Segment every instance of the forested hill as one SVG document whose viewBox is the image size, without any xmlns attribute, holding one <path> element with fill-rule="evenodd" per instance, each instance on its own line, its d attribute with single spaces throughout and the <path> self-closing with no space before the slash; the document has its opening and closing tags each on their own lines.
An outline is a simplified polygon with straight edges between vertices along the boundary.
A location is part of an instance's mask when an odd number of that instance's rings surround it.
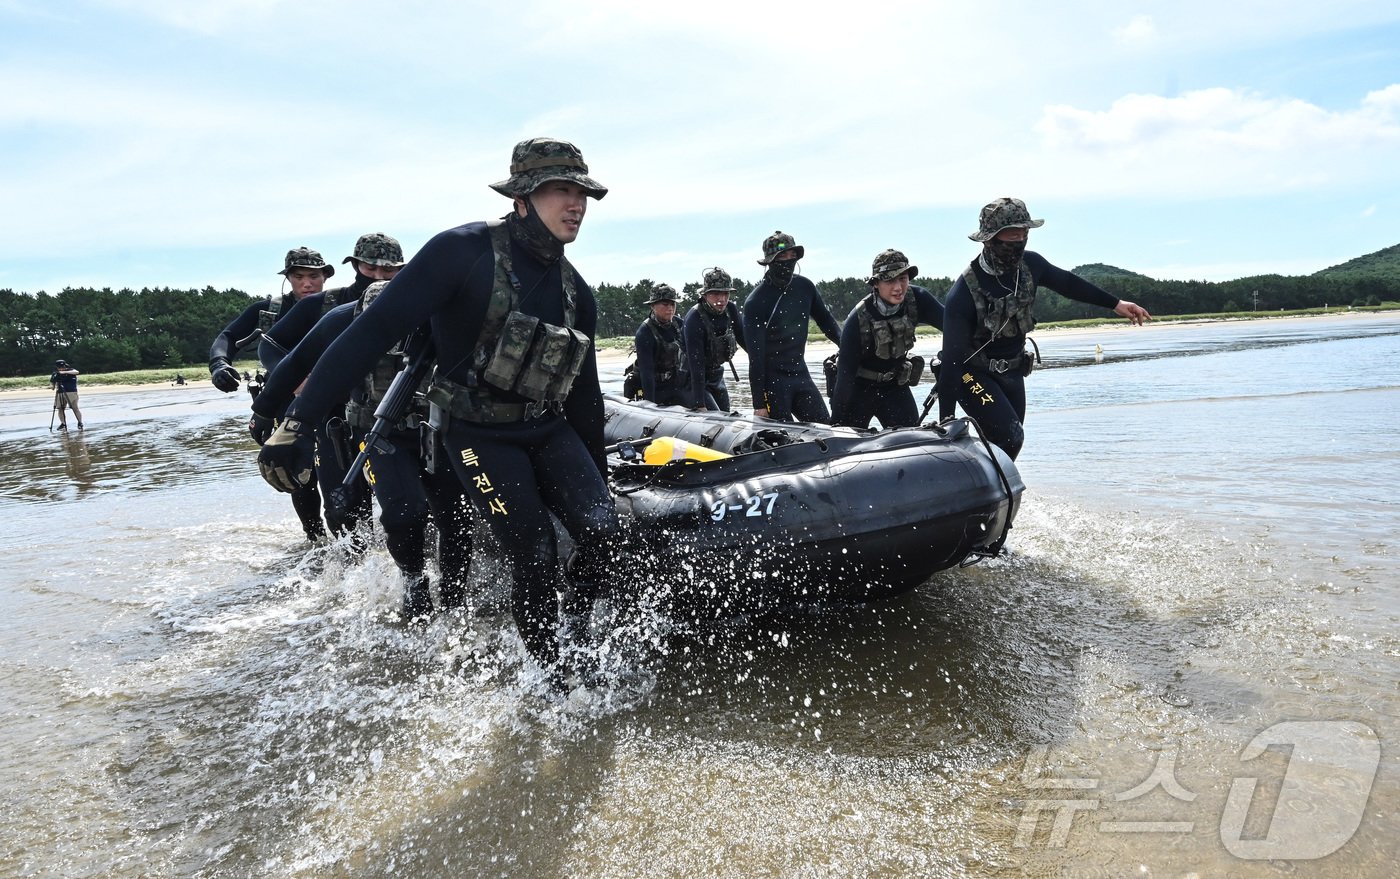
<svg viewBox="0 0 1400 879">
<path fill-rule="evenodd" d="M 1103 264 L 1082 265 L 1072 270 L 1119 297 L 1139 303 L 1158 315 L 1201 314 L 1257 310 L 1270 311 L 1343 305 L 1358 306 L 1400 301 L 1400 244 L 1307 276 L 1260 275 L 1222 282 L 1158 280 L 1127 270 Z M 1038 320 L 1061 320 L 1101 316 L 1103 310 L 1068 300 L 1045 290 L 1037 301 L 1036 311 Z"/>
<path fill-rule="evenodd" d="M 1349 276 L 1361 276 L 1377 278 L 1392 278 L 1400 277 L 1400 243 L 1338 265 L 1321 270 L 1315 274 L 1319 276 L 1338 278 Z"/>
<path fill-rule="evenodd" d="M 1106 282 L 1111 282 L 1116 279 L 1136 279 L 1142 281 L 1153 281 L 1148 276 L 1113 266 L 1099 263 L 1084 265 L 1074 268 L 1073 272 L 1101 286 Z"/>
</svg>

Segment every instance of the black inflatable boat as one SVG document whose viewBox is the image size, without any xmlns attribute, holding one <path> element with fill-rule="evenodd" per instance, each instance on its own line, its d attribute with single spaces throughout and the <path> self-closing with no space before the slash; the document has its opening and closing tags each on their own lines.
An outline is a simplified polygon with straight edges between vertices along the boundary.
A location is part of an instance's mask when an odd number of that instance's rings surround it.
<svg viewBox="0 0 1400 879">
<path fill-rule="evenodd" d="M 669 586 L 675 598 L 703 604 L 720 614 L 845 599 L 863 600 L 908 590 L 927 581 L 935 573 L 974 558 L 999 553 L 1017 511 L 1024 487 L 1014 464 L 1004 453 L 982 440 L 969 421 L 877 432 L 657 406 L 609 395 L 605 401 L 606 437 L 610 447 L 611 480 L 619 513 L 658 558 L 655 580 Z M 642 453 L 650 442 L 666 448 L 662 465 L 642 463 Z"/>
</svg>

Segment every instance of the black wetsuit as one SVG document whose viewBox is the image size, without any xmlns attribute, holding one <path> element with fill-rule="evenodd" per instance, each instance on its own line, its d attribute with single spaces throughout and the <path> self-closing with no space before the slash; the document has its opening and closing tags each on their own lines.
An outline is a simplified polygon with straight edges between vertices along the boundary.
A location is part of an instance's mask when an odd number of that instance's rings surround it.
<svg viewBox="0 0 1400 879">
<path fill-rule="evenodd" d="M 938 381 L 940 419 L 953 416 L 955 400 L 989 439 L 1014 459 L 1023 445 L 1026 404 L 1023 370 L 997 372 L 985 366 L 984 359 L 1013 360 L 1022 357 L 1027 337 L 1021 333 L 993 339 L 984 346 L 973 338 L 978 318 L 973 295 L 961 274 L 951 289 L 945 303 L 942 360 Z M 1052 265 L 1038 253 L 1026 250 L 1022 260 L 1036 286 L 1044 286 L 1068 298 L 1114 310 L 1121 300 L 1086 280 Z M 975 259 L 970 266 L 983 290 L 994 299 L 1011 295 L 1016 288 L 1018 270 L 1009 271 L 998 278 L 985 271 Z"/>
<path fill-rule="evenodd" d="M 261 312 L 271 308 L 272 297 L 268 296 L 253 302 L 217 335 L 211 345 L 209 353 L 209 360 L 223 359 L 232 362 L 241 350 L 238 343 L 248 338 L 258 328 Z M 286 316 L 294 305 L 295 300 L 292 294 L 283 294 L 275 320 L 280 320 Z"/>
<path fill-rule="evenodd" d="M 558 657 L 559 563 L 552 511 L 570 532 L 578 549 L 572 570 L 576 591 L 604 576 L 618 521 L 604 477 L 603 403 L 594 354 L 589 352 L 559 415 L 549 411 L 527 420 L 488 424 L 450 417 L 441 437 L 456 473 L 513 565 L 512 610 L 523 640 L 538 663 L 552 666 Z M 463 387 L 477 384 L 479 376 L 472 359 L 495 284 L 495 261 L 486 223 L 475 222 L 434 235 L 358 319 L 326 351 L 288 413 L 306 419 L 321 419 L 396 341 L 423 324 L 429 324 L 438 356 L 437 375 Z M 520 287 L 516 309 L 557 327 L 565 324 L 560 261 L 538 257 L 511 235 L 511 259 Z M 597 308 L 592 291 L 575 272 L 576 308 L 574 328 L 592 339 L 596 332 Z M 505 402 L 525 399 L 501 390 L 492 395 Z"/>
<path fill-rule="evenodd" d="M 456 476 L 445 465 L 432 474 L 424 471 L 418 430 L 404 425 L 383 437 L 393 448 L 392 453 L 371 447 L 367 463 L 372 491 L 380 506 L 380 522 L 384 529 L 387 548 L 402 572 L 409 577 L 422 575 L 425 564 L 425 537 L 429 514 L 437 526 L 439 540 L 438 555 L 445 604 L 461 603 L 472 551 L 472 538 L 466 496 Z M 269 418 L 278 418 L 293 399 L 297 388 L 306 378 L 327 348 L 352 322 L 357 304 L 352 301 L 331 309 L 269 374 L 263 390 L 254 402 L 252 411 Z M 348 397 L 372 410 L 379 401 L 364 399 L 363 386 L 355 388 Z M 352 449 L 358 449 L 369 428 L 352 428 Z"/>
<path fill-rule="evenodd" d="M 927 324 L 941 329 L 943 324 L 943 307 L 927 289 L 911 285 L 899 311 L 888 317 L 879 313 L 871 298 L 879 295 L 873 292 L 854 307 L 842 327 L 837 365 L 837 375 L 832 402 L 833 420 L 836 424 L 861 428 L 868 427 L 873 416 L 885 428 L 915 426 L 920 418 L 911 387 L 883 377 L 892 375 L 903 359 L 881 358 L 875 355 L 873 340 L 863 339 L 860 327 L 860 311 L 865 310 L 873 321 L 888 320 L 906 312 L 909 298 L 914 300 L 918 324 Z M 882 379 L 873 379 L 859 375 L 862 370 L 881 374 Z"/>
<path fill-rule="evenodd" d="M 260 313 L 270 308 L 272 300 L 270 296 L 254 302 L 249 306 L 217 335 L 211 345 L 209 356 L 210 361 L 221 359 L 231 362 L 242 349 L 237 344 L 252 335 L 259 325 Z M 315 541 L 325 536 L 325 527 L 322 521 L 322 505 L 317 483 L 312 482 L 290 493 L 291 499 L 297 516 L 308 539 Z M 289 313 L 295 301 L 292 294 L 284 294 L 275 320 L 279 320 Z"/>
<path fill-rule="evenodd" d="M 724 311 L 717 314 L 704 302 L 702 293 L 702 301 L 688 310 L 683 323 L 683 335 L 692 404 L 709 410 L 730 411 L 730 400 L 725 377 L 725 361 L 718 358 L 715 347 L 731 327 L 739 347 L 749 350 L 744 333 L 744 325 L 738 305 L 732 301 L 728 302 Z"/>
<path fill-rule="evenodd" d="M 316 324 L 334 308 L 344 304 L 358 302 L 367 287 L 374 282 L 373 278 L 357 273 L 355 282 L 350 285 L 307 295 L 293 305 L 290 310 L 282 311 L 272 329 L 266 332 L 258 347 L 258 357 L 265 369 L 271 370 L 307 335 Z"/>
<path fill-rule="evenodd" d="M 688 387 L 684 380 L 685 349 L 681 336 L 681 322 L 675 319 L 663 324 L 652 316 L 642 322 L 635 334 L 636 370 L 642 399 L 651 401 L 661 406 L 688 406 Z M 679 350 L 673 355 L 664 348 L 672 344 Z"/>
<path fill-rule="evenodd" d="M 354 316 L 354 303 L 334 308 L 294 345 L 268 374 L 262 391 L 252 407 L 255 413 L 278 419 L 294 398 L 296 389 L 312 370 L 325 350 L 350 324 Z M 349 397 L 348 392 L 340 403 L 341 407 Z"/>
<path fill-rule="evenodd" d="M 373 279 L 357 273 L 356 281 L 350 285 L 305 296 L 279 318 L 272 328 L 265 332 L 258 346 L 258 357 L 265 369 L 272 371 L 312 330 L 324 316 L 328 316 L 327 301 L 345 304 L 355 304 Z M 321 493 L 326 496 L 343 482 L 354 453 L 351 448 L 351 436 L 344 420 L 344 402 L 350 398 L 348 394 L 328 417 L 317 423 L 317 450 L 315 470 Z M 362 478 L 356 481 L 347 508 L 342 510 L 326 507 L 325 516 L 333 534 L 340 535 L 353 532 L 358 524 L 372 514 L 371 497 L 368 487 Z M 306 374 L 314 364 L 308 364 L 302 374 Z"/>
<path fill-rule="evenodd" d="M 750 364 L 749 377 L 754 409 L 767 408 L 769 418 L 827 423 L 830 419 L 826 403 L 811 377 L 805 361 L 805 349 L 810 321 L 814 320 L 832 342 L 839 341 L 840 328 L 812 282 L 804 277 L 794 275 L 786 289 L 779 289 L 765 277 L 746 299 L 743 309 L 743 322 L 746 329 Z"/>
</svg>

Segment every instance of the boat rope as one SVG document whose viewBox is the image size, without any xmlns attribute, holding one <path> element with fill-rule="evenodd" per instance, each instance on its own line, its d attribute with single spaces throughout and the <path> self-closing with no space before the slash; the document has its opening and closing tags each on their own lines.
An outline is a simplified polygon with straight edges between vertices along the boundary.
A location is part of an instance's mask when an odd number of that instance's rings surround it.
<svg viewBox="0 0 1400 879">
<path fill-rule="evenodd" d="M 1011 505 L 1014 501 L 1011 487 L 1009 481 L 1000 465 L 992 446 L 974 420 L 970 420 L 976 430 L 976 434 L 986 450 L 1003 488 L 1008 506 L 1008 513 L 1005 524 L 999 536 L 985 549 L 973 549 L 960 563 L 959 567 L 967 567 L 984 559 L 997 557 L 1001 552 L 1011 527 Z"/>
<path fill-rule="evenodd" d="M 667 461 L 663 464 L 653 467 L 647 477 L 634 486 L 628 487 L 618 486 L 614 480 L 612 487 L 613 492 L 618 495 L 625 496 L 635 493 L 649 486 L 658 480 L 665 474 L 681 468 L 687 464 L 702 463 L 697 459 L 686 458 Z"/>
</svg>

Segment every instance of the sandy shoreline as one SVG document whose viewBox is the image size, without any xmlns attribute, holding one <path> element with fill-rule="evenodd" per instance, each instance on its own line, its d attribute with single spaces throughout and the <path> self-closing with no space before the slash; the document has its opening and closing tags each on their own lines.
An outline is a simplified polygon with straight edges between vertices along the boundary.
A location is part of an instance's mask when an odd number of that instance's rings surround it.
<svg viewBox="0 0 1400 879">
<path fill-rule="evenodd" d="M 108 394 L 167 389 L 174 393 L 187 393 L 213 387 L 203 374 L 187 378 L 187 385 L 172 385 L 168 380 L 139 384 L 83 384 L 80 378 L 79 397 L 89 394 Z M 1342 321 L 1374 314 L 1373 312 L 1339 312 L 1322 315 L 1293 315 L 1280 317 L 1202 319 L 1198 320 L 1151 322 L 1135 330 L 1149 332 L 1187 325 L 1232 322 L 1243 320 L 1260 320 L 1294 322 L 1334 319 Z M 1091 327 L 1065 327 L 1037 330 L 1035 334 L 1043 336 L 1049 335 L 1059 339 L 1093 336 L 1130 327 L 1125 320 Z M 38 398 L 52 395 L 54 391 L 47 387 L 40 387 L 0 391 L 0 400 Z M 600 366 L 616 366 L 628 360 L 631 355 L 627 348 L 599 349 L 598 356 Z M 837 345 L 827 341 L 808 343 L 808 350 L 823 357 L 835 352 Z"/>
<path fill-rule="evenodd" d="M 180 386 L 173 385 L 168 381 L 161 382 L 134 384 L 108 384 L 86 385 L 80 383 L 78 390 L 80 408 L 84 397 L 90 394 L 105 394 L 144 391 L 166 388 L 174 392 L 185 392 L 197 386 L 193 382 Z M 0 400 L 16 400 L 52 397 L 56 392 L 50 388 L 26 388 L 0 391 Z"/>
</svg>

